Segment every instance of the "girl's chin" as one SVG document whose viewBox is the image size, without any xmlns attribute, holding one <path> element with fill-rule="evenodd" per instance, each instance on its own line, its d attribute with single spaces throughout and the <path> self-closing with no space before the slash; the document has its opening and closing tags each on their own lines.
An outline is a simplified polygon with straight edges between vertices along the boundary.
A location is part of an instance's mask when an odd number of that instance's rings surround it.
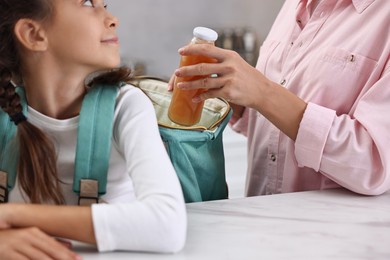
<svg viewBox="0 0 390 260">
<path fill-rule="evenodd" d="M 121 65 L 121 63 L 120 62 L 116 62 L 118 63 L 106 64 L 106 66 L 99 67 L 94 70 L 94 72 L 99 71 L 103 71 L 108 70 L 117 69 L 122 66 Z"/>
<path fill-rule="evenodd" d="M 105 68 L 108 69 L 113 69 L 117 68 L 121 66 L 121 64 L 120 60 L 116 60 L 118 61 L 113 61 L 106 64 L 104 65 L 106 65 Z"/>
</svg>

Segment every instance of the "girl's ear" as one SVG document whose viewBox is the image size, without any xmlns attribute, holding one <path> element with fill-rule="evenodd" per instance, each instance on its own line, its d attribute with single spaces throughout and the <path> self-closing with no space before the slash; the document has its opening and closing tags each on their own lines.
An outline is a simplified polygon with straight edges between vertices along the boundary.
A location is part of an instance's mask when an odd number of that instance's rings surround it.
<svg viewBox="0 0 390 260">
<path fill-rule="evenodd" d="M 34 21 L 30 19 L 20 19 L 16 24 L 14 30 L 15 35 L 21 45 L 25 48 L 32 51 L 46 51 L 48 44 L 48 42 L 45 31 L 41 23 Z"/>
</svg>

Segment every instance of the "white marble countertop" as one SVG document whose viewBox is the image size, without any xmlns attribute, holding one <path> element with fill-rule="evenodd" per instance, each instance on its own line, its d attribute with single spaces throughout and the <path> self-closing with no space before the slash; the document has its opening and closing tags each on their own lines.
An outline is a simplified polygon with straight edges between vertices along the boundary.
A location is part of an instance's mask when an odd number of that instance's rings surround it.
<svg viewBox="0 0 390 260">
<path fill-rule="evenodd" d="M 390 192 L 380 196 L 371 197 L 358 195 L 345 190 L 336 189 L 332 190 L 303 192 L 275 195 L 188 204 L 188 234 L 185 248 L 177 254 L 167 255 L 145 253 L 123 252 L 97 253 L 95 248 L 76 243 L 74 249 L 86 259 L 184 259 L 188 260 L 219 259 L 229 260 L 254 259 L 383 259 L 390 259 Z"/>
</svg>

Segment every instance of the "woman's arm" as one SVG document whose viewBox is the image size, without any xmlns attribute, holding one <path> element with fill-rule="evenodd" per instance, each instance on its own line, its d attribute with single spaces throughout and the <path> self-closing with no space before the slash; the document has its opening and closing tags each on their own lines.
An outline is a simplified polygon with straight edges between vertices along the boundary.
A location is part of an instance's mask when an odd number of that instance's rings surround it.
<svg viewBox="0 0 390 260">
<path fill-rule="evenodd" d="M 332 108 L 332 102 L 322 105 L 322 100 L 317 99 L 307 103 L 282 86 L 269 80 L 254 68 L 250 66 L 235 53 L 209 46 L 191 45 L 180 50 L 181 55 L 207 55 L 218 60 L 218 64 L 202 64 L 181 68 L 176 71 L 176 76 L 193 76 L 201 72 L 205 75 L 217 73 L 220 77 L 181 83 L 177 87 L 186 88 L 209 88 L 207 92 L 199 96 L 198 101 L 217 96 L 223 97 L 237 104 L 255 109 L 294 141 L 295 155 L 299 167 L 307 167 L 313 169 L 342 186 L 358 193 L 373 195 L 380 194 L 389 190 L 390 185 L 389 164 L 389 131 L 390 120 L 384 111 L 389 111 L 389 89 L 390 67 L 388 61 L 388 53 L 385 49 L 374 66 L 375 70 L 368 70 L 374 61 L 362 57 L 361 64 L 366 64 L 366 72 L 362 69 L 360 73 L 371 73 L 370 81 L 357 83 L 360 78 L 355 79 L 357 88 L 364 89 L 361 93 L 350 93 L 359 97 L 355 102 L 354 109 L 347 114 L 343 111 Z M 331 85 L 344 84 L 340 81 L 329 84 L 329 80 L 324 77 L 323 82 L 327 92 L 333 91 L 335 102 L 339 103 L 350 98 L 344 95 L 338 99 L 337 93 Z M 340 77 L 347 83 L 349 78 Z M 307 82 L 301 82 L 307 87 Z"/>
<path fill-rule="evenodd" d="M 205 55 L 217 59 L 220 63 L 212 64 L 201 64 L 180 68 L 175 73 L 176 76 L 181 77 L 217 74 L 218 78 L 209 78 L 188 82 L 181 82 L 177 87 L 184 89 L 206 88 L 210 91 L 205 92 L 193 100 L 196 102 L 210 98 L 220 97 L 224 98 L 230 102 L 242 107 L 249 107 L 258 111 L 294 141 L 297 135 L 300 123 L 307 104 L 302 100 L 282 86 L 271 81 L 241 58 L 236 52 L 225 50 L 212 46 L 199 44 L 187 46 L 180 50 L 180 55 Z M 242 113 L 242 109 L 238 109 L 237 116 Z"/>
</svg>

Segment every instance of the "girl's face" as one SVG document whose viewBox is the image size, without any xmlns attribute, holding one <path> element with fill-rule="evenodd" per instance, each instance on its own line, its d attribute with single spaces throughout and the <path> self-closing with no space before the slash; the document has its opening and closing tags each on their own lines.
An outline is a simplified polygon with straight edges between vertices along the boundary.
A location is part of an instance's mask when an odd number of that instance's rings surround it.
<svg viewBox="0 0 390 260">
<path fill-rule="evenodd" d="M 61 66 L 63 66 L 64 70 L 71 69 L 84 70 L 88 73 L 103 69 L 109 69 L 118 67 L 120 63 L 119 44 L 116 33 L 116 29 L 118 25 L 118 20 L 107 11 L 103 0 L 54 0 L 54 14 L 47 28 L 48 44 L 50 53 L 61 62 Z"/>
</svg>

